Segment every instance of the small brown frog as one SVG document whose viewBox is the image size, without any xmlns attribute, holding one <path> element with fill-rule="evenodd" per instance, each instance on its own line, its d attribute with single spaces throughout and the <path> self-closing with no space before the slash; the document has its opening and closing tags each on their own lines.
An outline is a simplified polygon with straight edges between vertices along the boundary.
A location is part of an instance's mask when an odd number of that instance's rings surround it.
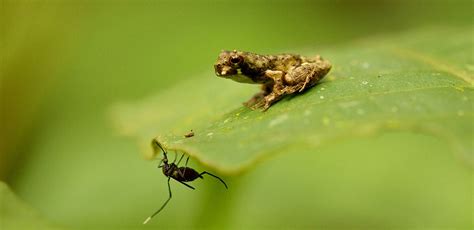
<svg viewBox="0 0 474 230">
<path fill-rule="evenodd" d="M 331 64 L 326 60 L 322 59 L 319 55 L 314 57 L 306 57 L 298 55 L 287 54 L 275 55 L 260 55 L 248 52 L 236 51 L 228 51 L 222 50 L 214 66 L 216 75 L 220 77 L 231 79 L 238 82 L 256 84 L 262 84 L 262 91 L 253 96 L 251 99 L 244 103 L 248 108 L 267 110 L 271 105 L 279 100 L 284 96 L 302 91 L 313 86 L 325 76 L 331 68 Z"/>
<path fill-rule="evenodd" d="M 185 138 L 189 138 L 194 136 L 196 134 L 192 131 L 194 130 L 190 130 L 190 132 L 184 135 Z"/>
</svg>

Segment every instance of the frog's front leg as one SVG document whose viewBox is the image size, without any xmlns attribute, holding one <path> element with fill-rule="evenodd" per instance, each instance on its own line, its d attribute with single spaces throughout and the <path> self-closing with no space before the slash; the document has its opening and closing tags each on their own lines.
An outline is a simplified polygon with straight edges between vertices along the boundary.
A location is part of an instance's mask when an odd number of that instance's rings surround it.
<svg viewBox="0 0 474 230">
<path fill-rule="evenodd" d="M 266 84 L 264 84 L 262 88 L 267 92 L 264 97 L 254 104 L 251 108 L 254 109 L 261 109 L 264 111 L 268 109 L 272 104 L 279 100 L 286 94 L 285 91 L 285 86 L 283 82 L 283 77 L 286 73 L 282 72 L 284 71 L 280 71 L 266 70 L 265 75 L 269 78 L 273 79 L 273 82 L 270 82 Z"/>
<path fill-rule="evenodd" d="M 257 104 L 261 102 L 268 93 L 264 90 L 262 90 L 256 94 L 251 98 L 247 101 L 243 103 L 246 107 L 252 108 Z"/>
<path fill-rule="evenodd" d="M 261 89 L 261 91 L 257 93 L 251 98 L 247 101 L 243 103 L 246 107 L 248 107 L 252 109 L 255 109 L 257 104 L 261 104 L 262 101 L 264 101 L 264 97 L 269 94 L 270 94 L 273 88 L 274 82 L 272 81 L 270 82 L 265 83 L 267 84 L 262 84 Z"/>
<path fill-rule="evenodd" d="M 284 81 L 287 86 L 287 93 L 290 94 L 296 92 L 300 92 L 307 88 L 314 86 L 318 82 L 326 75 L 330 68 L 329 62 L 323 61 L 320 61 L 312 63 L 305 63 L 295 68 L 290 70 L 284 77 Z"/>
</svg>

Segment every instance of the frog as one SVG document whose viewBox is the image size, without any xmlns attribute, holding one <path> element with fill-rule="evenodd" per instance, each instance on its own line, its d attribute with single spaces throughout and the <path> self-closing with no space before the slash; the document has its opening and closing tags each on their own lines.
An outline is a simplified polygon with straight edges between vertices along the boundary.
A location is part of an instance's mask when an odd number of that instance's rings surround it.
<svg viewBox="0 0 474 230">
<path fill-rule="evenodd" d="M 316 85 L 330 70 L 332 66 L 330 62 L 324 59 L 320 55 L 310 56 L 304 56 L 296 54 L 263 55 L 244 51 L 230 50 L 222 50 L 219 54 L 217 60 L 214 65 L 215 74 L 219 77 L 232 80 L 240 83 L 257 84 L 261 84 L 261 91 L 256 94 L 243 104 L 253 110 L 259 110 L 266 111 L 274 104 L 287 95 L 299 93 Z"/>
</svg>

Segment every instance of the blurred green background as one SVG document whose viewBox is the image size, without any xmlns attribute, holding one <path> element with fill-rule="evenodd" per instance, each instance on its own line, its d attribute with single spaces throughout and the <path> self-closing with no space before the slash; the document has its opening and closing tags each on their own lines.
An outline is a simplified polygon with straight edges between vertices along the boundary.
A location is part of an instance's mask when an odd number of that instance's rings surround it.
<svg viewBox="0 0 474 230">
<path fill-rule="evenodd" d="M 460 27 L 472 25 L 472 1 L 425 0 L 301 1 L 96 1 L 16 1 L 2 0 L 0 7 L 1 44 L 0 51 L 0 105 L 1 111 L 0 179 L 7 182 L 18 195 L 46 218 L 57 225 L 74 228 L 124 228 L 130 229 L 139 228 L 143 220 L 166 199 L 166 179 L 156 168 L 156 162 L 144 161 L 135 143 L 116 134 L 109 116 L 110 106 L 117 102 L 139 99 L 166 89 L 182 81 L 205 73 L 214 78 L 212 65 L 221 49 L 237 49 L 263 53 L 290 52 L 310 47 L 314 49 L 332 47 L 371 37 L 394 34 L 419 28 L 438 27 Z M 449 154 L 432 156 L 430 152 L 442 153 L 451 151 L 442 141 L 428 136 L 403 133 L 390 133 L 374 139 L 354 138 L 337 145 L 323 148 L 314 167 L 329 176 L 315 175 L 319 181 L 328 181 L 322 188 L 289 179 L 290 170 L 278 170 L 305 160 L 311 160 L 313 156 L 278 156 L 242 175 L 225 177 L 233 190 L 225 193 L 212 181 L 199 182 L 198 190 L 190 191 L 176 184 L 171 204 L 152 225 L 181 228 L 255 227 L 260 228 L 291 227 L 293 222 L 309 228 L 315 225 L 336 228 L 378 226 L 411 226 L 446 227 L 445 222 L 462 227 L 472 215 L 472 185 L 464 183 L 472 179 L 469 169 L 454 169 L 458 163 Z M 392 196 L 383 196 L 372 204 L 365 202 L 383 190 L 390 190 L 382 180 L 390 180 L 397 184 L 415 184 L 418 180 L 426 181 L 427 185 L 393 186 L 393 191 L 413 190 L 410 194 L 425 195 L 426 204 L 413 201 L 413 207 L 399 206 Z M 464 208 L 454 207 L 450 210 L 437 210 L 429 215 L 421 214 L 423 210 L 436 209 L 427 201 L 440 199 L 436 193 L 424 194 L 420 186 L 430 186 L 458 196 L 455 201 Z M 319 212 L 312 213 L 318 220 L 308 220 L 303 201 L 288 204 L 303 188 L 307 192 L 321 193 L 333 198 L 318 201 Z M 413 156 L 427 165 L 421 178 L 414 178 L 404 172 L 418 170 L 418 165 L 405 161 Z M 435 176 L 459 179 L 459 181 L 445 180 L 453 185 L 441 188 L 431 178 Z M 312 168 L 295 168 L 295 178 L 313 174 Z M 348 150 L 358 153 L 353 159 L 340 155 Z M 350 167 L 350 161 L 378 163 Z M 392 208 L 379 209 L 383 202 Z M 393 157 L 390 162 L 379 154 Z M 279 210 L 276 200 L 284 202 Z M 279 178 L 286 178 L 284 183 L 279 183 Z M 392 210 L 381 214 L 377 210 Z M 407 208 L 412 211 L 403 215 Z"/>
</svg>

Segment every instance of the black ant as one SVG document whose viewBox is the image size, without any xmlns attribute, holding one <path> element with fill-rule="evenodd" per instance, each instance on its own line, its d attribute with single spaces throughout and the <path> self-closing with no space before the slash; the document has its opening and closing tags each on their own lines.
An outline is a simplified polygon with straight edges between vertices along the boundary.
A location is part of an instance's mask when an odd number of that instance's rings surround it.
<svg viewBox="0 0 474 230">
<path fill-rule="evenodd" d="M 163 173 L 168 179 L 167 181 L 169 193 L 169 197 L 161 207 L 154 213 L 145 220 L 143 224 L 145 224 L 148 222 L 164 208 L 172 197 L 170 185 L 170 179 L 172 178 L 177 181 L 181 183 L 189 188 L 194 190 L 195 188 L 185 183 L 189 181 L 193 181 L 198 178 L 203 178 L 203 175 L 206 174 L 216 178 L 221 181 L 224 185 L 226 189 L 228 188 L 226 184 L 222 179 L 217 176 L 205 171 L 201 173 L 199 173 L 195 170 L 193 168 L 187 167 L 189 156 L 187 157 L 186 162 L 184 167 L 178 167 L 179 164 L 184 156 L 184 152 L 181 156 L 177 164 L 175 165 L 177 153 L 173 162 L 169 164 L 168 162 L 167 153 L 163 148 L 157 140 L 153 140 L 153 146 L 155 150 L 158 146 L 163 152 L 164 156 L 157 168 L 162 168 Z"/>
</svg>

